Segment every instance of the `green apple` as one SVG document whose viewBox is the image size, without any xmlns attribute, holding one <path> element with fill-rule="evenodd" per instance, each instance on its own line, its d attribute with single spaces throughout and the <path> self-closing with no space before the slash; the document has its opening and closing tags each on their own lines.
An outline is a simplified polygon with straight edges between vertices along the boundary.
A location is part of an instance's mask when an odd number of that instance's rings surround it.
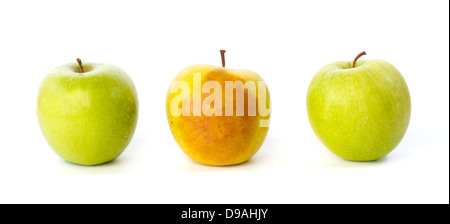
<svg viewBox="0 0 450 224">
<path fill-rule="evenodd" d="M 105 163 L 118 157 L 126 148 L 133 136 L 137 124 L 138 114 L 138 96 L 133 81 L 123 70 L 113 65 L 98 63 L 88 63 L 82 64 L 78 58 L 78 63 L 69 63 L 53 69 L 42 82 L 38 95 L 37 106 L 37 115 L 41 130 L 48 143 L 57 155 L 70 162 L 82 165 L 95 165 Z"/>
<path fill-rule="evenodd" d="M 316 73 L 310 84 L 307 94 L 307 110 L 311 126 L 317 136 L 321 141 L 331 152 L 347 160 L 358 161 L 370 161 L 380 159 L 389 153 L 399 144 L 405 133 L 409 124 L 411 111 L 411 104 L 409 91 L 406 82 L 398 70 L 391 64 L 382 60 L 357 60 L 366 53 L 363 52 L 357 56 L 353 62 L 347 61 L 328 64 Z"/>
</svg>

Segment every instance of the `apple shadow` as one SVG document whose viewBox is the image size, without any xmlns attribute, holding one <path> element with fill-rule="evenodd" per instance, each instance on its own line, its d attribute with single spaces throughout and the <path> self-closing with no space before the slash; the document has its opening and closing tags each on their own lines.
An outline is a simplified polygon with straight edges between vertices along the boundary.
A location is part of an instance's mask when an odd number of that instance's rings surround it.
<svg viewBox="0 0 450 224">
<path fill-rule="evenodd" d="M 66 160 L 64 160 L 65 163 L 70 164 L 74 166 L 83 167 L 105 167 L 110 166 L 114 164 L 117 164 L 118 160 L 121 160 L 118 158 L 114 159 L 113 160 L 98 164 L 92 165 L 86 165 L 74 163 Z"/>
<path fill-rule="evenodd" d="M 328 168 L 328 166 L 334 168 L 355 168 L 370 167 L 377 166 L 381 164 L 383 164 L 390 160 L 388 155 L 379 159 L 375 160 L 367 161 L 357 161 L 347 160 L 339 157 L 333 154 L 334 158 L 331 164 L 326 165 Z"/>
<path fill-rule="evenodd" d="M 189 161 L 184 167 L 184 171 L 185 170 L 196 172 L 216 172 L 218 171 L 223 172 L 234 171 L 243 170 L 241 169 L 249 170 L 250 167 L 254 168 L 255 166 L 253 165 L 258 164 L 258 163 L 256 158 L 251 158 L 248 160 L 241 163 L 229 165 L 208 165 L 199 163 L 189 158 L 186 158 L 190 160 Z"/>
<path fill-rule="evenodd" d="M 113 174 L 122 173 L 127 170 L 122 167 L 124 163 L 122 158 L 119 157 L 115 159 L 104 163 L 93 165 L 85 165 L 73 163 L 62 159 L 62 167 L 58 168 L 60 174 L 70 175 L 75 174 L 79 175 L 79 174 L 83 175 L 84 174 Z"/>
</svg>

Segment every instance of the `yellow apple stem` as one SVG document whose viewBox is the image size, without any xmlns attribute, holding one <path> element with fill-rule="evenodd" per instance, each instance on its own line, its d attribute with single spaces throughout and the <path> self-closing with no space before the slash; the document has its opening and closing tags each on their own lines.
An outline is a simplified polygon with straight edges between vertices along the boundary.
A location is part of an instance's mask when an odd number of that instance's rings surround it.
<svg viewBox="0 0 450 224">
<path fill-rule="evenodd" d="M 84 73 L 84 71 L 81 59 L 77 58 L 77 61 L 79 66 L 81 70 L 81 73 Z"/>
<path fill-rule="evenodd" d="M 220 50 L 222 63 L 222 67 L 225 67 L 225 54 L 226 50 Z"/>
<path fill-rule="evenodd" d="M 352 68 L 355 68 L 356 61 L 362 56 L 367 54 L 366 53 L 364 50 L 363 52 L 359 53 L 356 57 L 353 62 Z"/>
</svg>

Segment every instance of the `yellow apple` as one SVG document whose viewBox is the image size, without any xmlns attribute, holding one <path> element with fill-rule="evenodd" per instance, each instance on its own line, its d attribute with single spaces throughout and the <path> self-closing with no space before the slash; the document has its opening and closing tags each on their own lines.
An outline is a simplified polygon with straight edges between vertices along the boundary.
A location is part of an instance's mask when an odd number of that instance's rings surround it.
<svg viewBox="0 0 450 224">
<path fill-rule="evenodd" d="M 185 154 L 195 161 L 202 164 L 220 166 L 232 165 L 242 163 L 250 159 L 261 147 L 267 135 L 270 119 L 270 98 L 267 86 L 262 78 L 253 71 L 241 69 L 225 69 L 224 50 L 221 50 L 222 60 L 222 67 L 200 64 L 190 66 L 182 70 L 174 79 L 167 94 L 166 103 L 166 110 L 170 129 L 175 139 Z"/>
</svg>

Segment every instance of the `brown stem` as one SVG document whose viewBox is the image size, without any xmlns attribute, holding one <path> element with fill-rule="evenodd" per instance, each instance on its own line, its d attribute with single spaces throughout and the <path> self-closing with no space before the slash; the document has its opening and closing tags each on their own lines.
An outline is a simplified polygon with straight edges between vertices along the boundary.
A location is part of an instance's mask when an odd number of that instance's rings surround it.
<svg viewBox="0 0 450 224">
<path fill-rule="evenodd" d="M 81 70 L 81 73 L 84 73 L 84 71 L 81 59 L 77 58 L 77 61 L 79 66 Z"/>
<path fill-rule="evenodd" d="M 352 68 L 355 68 L 356 61 L 362 56 L 367 54 L 366 53 L 364 50 L 363 52 L 359 53 L 356 57 L 353 62 Z"/>
<path fill-rule="evenodd" d="M 222 63 L 222 67 L 225 67 L 225 54 L 226 50 L 220 50 Z"/>
</svg>

